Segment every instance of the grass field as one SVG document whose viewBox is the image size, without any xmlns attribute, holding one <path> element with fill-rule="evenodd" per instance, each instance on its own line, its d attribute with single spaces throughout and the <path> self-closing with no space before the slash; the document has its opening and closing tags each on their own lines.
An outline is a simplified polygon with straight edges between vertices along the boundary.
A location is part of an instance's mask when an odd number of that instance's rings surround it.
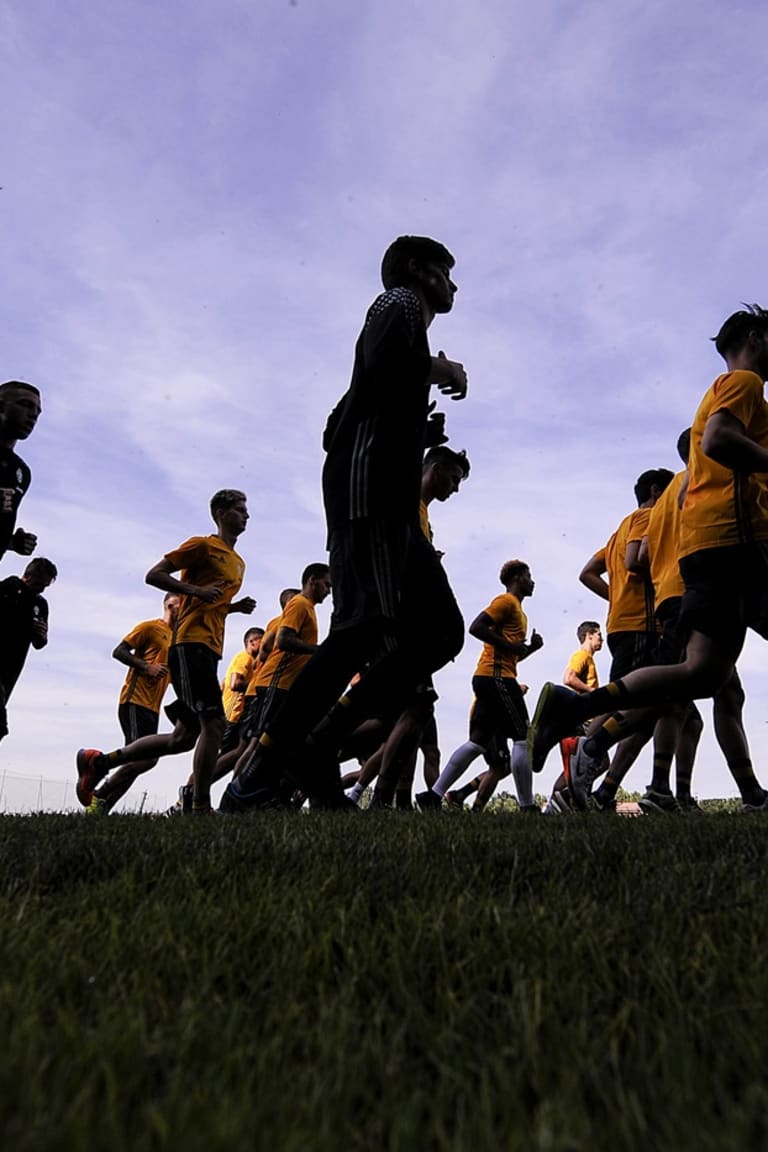
<svg viewBox="0 0 768 1152">
<path fill-rule="evenodd" d="M 9 817 L 0 821 L 0 1022 L 4 1051 L 0 1067 L 2 1149 L 25 1150 L 272 1149 L 281 1152 L 380 1150 L 723 1150 L 765 1148 L 768 1135 L 768 901 L 765 896 L 768 821 L 760 817 L 531 819 L 508 813 L 486 816 L 371 814 L 350 815 L 270 815 L 260 818 L 161 821 L 141 818 Z"/>
</svg>

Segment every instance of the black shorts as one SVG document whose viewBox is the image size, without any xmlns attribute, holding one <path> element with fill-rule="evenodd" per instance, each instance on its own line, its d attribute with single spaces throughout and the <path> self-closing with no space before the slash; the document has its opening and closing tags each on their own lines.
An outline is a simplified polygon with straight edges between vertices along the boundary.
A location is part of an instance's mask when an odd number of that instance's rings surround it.
<svg viewBox="0 0 768 1152">
<path fill-rule="evenodd" d="M 680 560 L 680 572 L 686 588 L 681 605 L 681 627 L 687 637 L 694 630 L 711 638 L 735 662 L 744 644 L 747 629 L 751 628 L 764 638 L 768 638 L 768 543 L 753 543 L 705 550 L 690 554 Z"/>
<path fill-rule="evenodd" d="M 193 729 L 198 728 L 200 715 L 224 717 L 221 689 L 218 678 L 219 656 L 206 645 L 195 643 L 184 643 L 169 647 L 168 660 L 171 680 L 177 699 L 165 709 L 167 716 L 175 723 L 181 721 L 187 727 Z"/>
<path fill-rule="evenodd" d="M 157 733 L 159 721 L 159 713 L 140 705 L 129 703 L 118 704 L 118 720 L 127 745 L 139 738 Z"/>
<path fill-rule="evenodd" d="M 249 741 L 258 737 L 262 730 L 262 714 L 268 691 L 267 687 L 258 687 L 253 695 L 247 698 L 249 702 L 243 717 L 241 734 L 244 741 Z"/>
<path fill-rule="evenodd" d="M 658 663 L 668 665 L 680 663 L 685 659 L 687 636 L 681 628 L 681 597 L 671 597 L 661 603 L 656 610 L 656 617 L 662 629 L 658 644 L 657 659 Z"/>
<path fill-rule="evenodd" d="M 393 626 L 399 611 L 403 576 L 408 550 L 409 528 L 401 522 L 390 523 L 376 520 L 354 520 L 330 533 L 329 540 L 329 563 L 334 606 L 330 627 L 335 630 L 367 623 L 384 623 Z"/>
<path fill-rule="evenodd" d="M 219 747 L 220 755 L 233 750 L 239 746 L 243 727 L 243 719 L 236 721 L 228 721 L 225 728 Z"/>
<path fill-rule="evenodd" d="M 609 676 L 610 680 L 614 681 L 637 669 L 655 665 L 658 661 L 658 653 L 659 637 L 657 633 L 641 631 L 627 631 L 607 634 L 607 641 L 612 657 L 612 661 Z"/>
<path fill-rule="evenodd" d="M 503 739 L 510 738 L 514 741 L 525 740 L 529 724 L 529 718 L 522 691 L 516 678 L 510 677 L 474 676 L 471 684 L 476 697 L 470 720 L 470 730 L 481 729 L 487 740 L 496 737 Z"/>
</svg>

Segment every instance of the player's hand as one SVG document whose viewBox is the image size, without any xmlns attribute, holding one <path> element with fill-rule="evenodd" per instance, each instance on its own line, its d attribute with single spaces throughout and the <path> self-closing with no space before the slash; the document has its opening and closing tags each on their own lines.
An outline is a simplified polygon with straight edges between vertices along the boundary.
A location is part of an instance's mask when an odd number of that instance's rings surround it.
<svg viewBox="0 0 768 1152">
<path fill-rule="evenodd" d="M 29 555 L 33 552 L 37 545 L 37 536 L 18 527 L 11 538 L 10 548 L 18 554 L 23 555 Z"/>
<path fill-rule="evenodd" d="M 255 599 L 251 597 L 245 597 L 240 600 L 232 603 L 230 606 L 231 611 L 249 615 L 252 614 L 256 607 L 257 603 Z"/>
<path fill-rule="evenodd" d="M 542 636 L 534 629 L 531 635 L 529 646 L 530 651 L 533 652 L 538 650 L 543 646 L 544 642 Z"/>
<path fill-rule="evenodd" d="M 436 402 L 432 402 L 428 410 L 429 413 L 426 430 L 425 443 L 428 448 L 435 447 L 447 443 L 449 438 L 445 433 L 445 414 L 440 412 L 433 412 Z"/>
<path fill-rule="evenodd" d="M 143 670 L 145 675 L 149 676 L 152 680 L 159 680 L 168 674 L 168 667 L 163 664 L 157 664 L 147 663 Z"/>
<path fill-rule="evenodd" d="M 518 682 L 518 686 L 522 695 L 526 695 L 529 690 L 529 686 L 526 684 Z"/>
<path fill-rule="evenodd" d="M 455 400 L 462 399 L 467 395 L 468 382 L 466 373 L 462 364 L 448 359 L 443 351 L 438 351 L 438 360 L 442 362 L 439 367 L 445 368 L 446 378 L 436 383 L 436 387 L 444 394 Z"/>
<path fill-rule="evenodd" d="M 214 603 L 222 596 L 222 589 L 219 585 L 197 586 L 193 594 L 197 598 L 202 600 L 206 603 Z"/>
</svg>

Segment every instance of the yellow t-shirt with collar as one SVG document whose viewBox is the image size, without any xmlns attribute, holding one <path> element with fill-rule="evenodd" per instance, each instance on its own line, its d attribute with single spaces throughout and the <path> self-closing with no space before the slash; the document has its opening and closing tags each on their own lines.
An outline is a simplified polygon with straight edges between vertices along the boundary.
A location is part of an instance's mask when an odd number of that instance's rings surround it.
<svg viewBox="0 0 768 1152">
<path fill-rule="evenodd" d="M 193 537 L 165 556 L 181 574 L 180 578 L 184 582 L 199 586 L 220 585 L 221 595 L 215 603 L 209 604 L 193 596 L 182 595 L 180 607 L 173 633 L 172 644 L 193 643 L 203 644 L 211 649 L 220 657 L 223 649 L 225 624 L 230 604 L 241 587 L 245 571 L 245 561 L 216 534 L 204 537 Z"/>
</svg>

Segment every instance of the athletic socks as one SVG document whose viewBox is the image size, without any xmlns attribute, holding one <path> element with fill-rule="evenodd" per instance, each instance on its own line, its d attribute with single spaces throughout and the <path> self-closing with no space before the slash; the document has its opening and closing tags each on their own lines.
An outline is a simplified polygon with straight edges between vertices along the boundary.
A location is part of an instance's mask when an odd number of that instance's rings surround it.
<svg viewBox="0 0 768 1152">
<path fill-rule="evenodd" d="M 484 753 L 483 747 L 469 740 L 454 751 L 435 785 L 431 791 L 442 798 L 455 782 L 474 760 Z"/>
</svg>

